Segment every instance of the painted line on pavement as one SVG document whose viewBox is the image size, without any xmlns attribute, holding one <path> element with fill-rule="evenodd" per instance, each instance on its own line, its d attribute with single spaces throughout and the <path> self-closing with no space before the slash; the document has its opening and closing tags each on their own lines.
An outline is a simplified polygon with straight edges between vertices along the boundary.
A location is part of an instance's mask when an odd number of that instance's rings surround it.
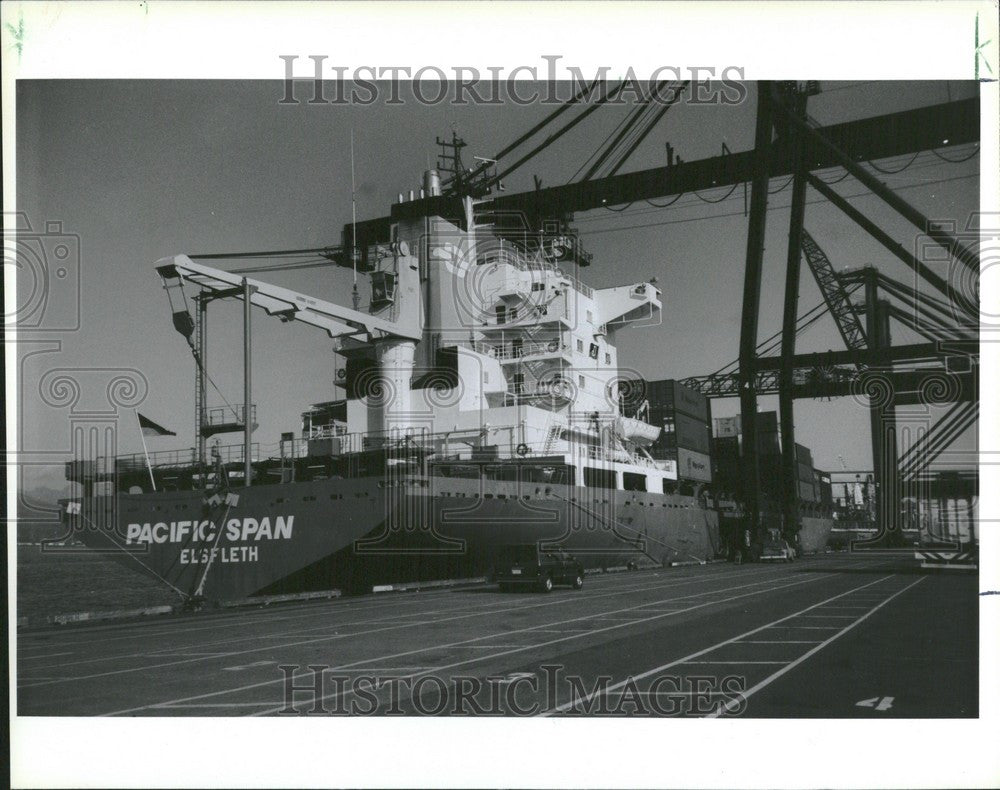
<svg viewBox="0 0 1000 790">
<path fill-rule="evenodd" d="M 781 669 L 756 684 L 748 690 L 741 692 L 741 701 L 745 701 L 751 696 L 766 687 L 785 674 L 869 618 L 877 611 L 899 596 L 927 578 L 922 576 L 902 589 L 894 593 L 853 622 L 813 648 L 797 659 L 789 663 Z M 731 702 L 725 702 L 716 713 L 711 714 L 709 718 L 717 718 L 729 710 Z"/>
<path fill-rule="evenodd" d="M 598 696 L 615 689 L 621 689 L 628 684 L 663 672 L 668 669 L 697 659 L 722 647 L 736 642 L 746 637 L 760 633 L 784 621 L 795 617 L 832 601 L 840 599 L 855 592 L 883 582 L 894 577 L 894 573 L 839 594 L 797 612 L 713 645 L 681 658 L 661 665 L 636 675 L 629 675 L 628 679 L 591 693 L 578 702 L 582 703 L 586 703 Z M 539 715 L 545 717 L 555 715 L 573 707 L 578 701 L 574 700 L 543 711 Z"/>
<path fill-rule="evenodd" d="M 516 611 L 521 611 L 582 601 L 587 602 L 600 598 L 613 597 L 624 592 L 639 592 L 661 590 L 685 585 L 687 581 L 678 583 L 658 584 L 635 589 L 604 593 L 586 598 L 565 597 L 527 606 L 512 606 L 505 609 L 482 611 L 464 612 L 454 615 L 431 620 L 417 620 L 404 625 L 394 625 L 346 634 L 327 635 L 278 645 L 260 646 L 248 649 L 223 653 L 221 657 L 230 657 L 279 648 L 286 648 L 351 637 L 403 628 L 432 626 L 457 620 Z M 48 681 L 19 685 L 18 688 L 31 688 L 59 682 L 70 682 L 131 673 L 187 664 L 206 659 L 191 658 L 182 660 L 151 665 L 137 666 L 79 676 L 67 677 L 59 681 Z M 589 619 L 593 615 L 560 620 L 555 623 L 571 622 Z M 75 666 L 82 663 L 92 663 L 98 659 L 87 661 L 73 662 L 68 666 Z M 754 584 L 768 584 L 773 579 L 765 579 Z M 63 665 L 57 664 L 37 668 L 58 668 Z M 123 658 L 141 657 L 142 654 L 131 654 Z M 768 574 L 760 572 L 753 577 L 759 578 Z M 696 597 L 704 597 L 706 593 L 696 593 Z M 214 643 L 205 643 L 205 647 L 213 646 Z M 676 600 L 678 598 L 668 598 L 663 601 Z M 629 611 L 628 608 L 611 611 Z M 731 576 L 740 576 L 739 571 Z M 330 628 L 329 624 L 321 628 Z M 691 596 L 680 596 L 684 599 Z M 115 661 L 122 657 L 114 657 Z M 242 639 L 235 641 L 247 641 Z"/>
<path fill-rule="evenodd" d="M 482 636 L 474 639 L 445 644 L 438 644 L 394 654 L 369 658 L 343 665 L 347 667 L 453 647 L 467 647 L 470 642 L 505 636 L 512 633 L 529 632 L 541 627 L 591 619 L 593 615 L 585 615 L 574 620 L 561 620 L 554 623 Z M 440 671 L 532 649 L 565 642 L 587 636 L 613 631 L 626 627 L 624 623 L 584 631 L 544 642 L 520 647 L 476 658 L 455 662 L 428 671 Z M 718 601 L 696 604 L 684 612 L 750 596 L 768 593 L 777 590 L 823 580 L 834 574 L 818 574 L 813 577 L 775 586 L 771 579 L 719 590 L 718 593 L 765 584 L 773 585 L 766 589 L 733 596 Z M 207 698 L 224 694 L 237 693 L 280 683 L 284 679 L 279 679 L 190 696 L 165 702 L 169 704 Z M 104 714 L 109 716 L 124 715 L 143 710 L 159 703 L 114 711 Z M 669 617 L 673 613 L 662 613 L 635 622 L 649 622 Z M 341 667 L 332 667 L 329 672 L 341 671 Z M 263 712 L 263 714 L 277 712 L 280 708 Z M 428 672 L 420 672 L 407 677 L 414 677 Z"/>
</svg>

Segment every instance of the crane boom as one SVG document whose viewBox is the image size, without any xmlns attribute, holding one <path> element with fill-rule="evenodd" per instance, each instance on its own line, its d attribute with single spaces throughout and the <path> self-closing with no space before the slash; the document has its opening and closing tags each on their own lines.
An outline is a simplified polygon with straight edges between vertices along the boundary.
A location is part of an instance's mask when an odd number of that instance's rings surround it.
<svg viewBox="0 0 1000 790">
<path fill-rule="evenodd" d="M 828 257 L 806 230 L 802 229 L 801 248 L 829 311 L 833 318 L 846 347 L 851 350 L 864 349 L 868 347 L 868 339 L 846 290 L 838 279 L 832 264 Z"/>
<path fill-rule="evenodd" d="M 524 192 L 498 195 L 493 198 L 494 210 L 521 214 L 529 218 L 539 217 L 548 218 L 646 199 L 657 199 L 682 193 L 734 185 L 749 181 L 753 175 L 754 153 L 752 149 L 702 159 Z M 859 161 L 880 159 L 946 146 L 955 146 L 979 141 L 979 99 L 972 98 L 855 120 L 823 127 L 823 136 Z M 462 217 L 461 203 L 451 196 L 440 195 L 394 205 L 389 216 L 357 222 L 357 242 L 351 242 L 351 227 L 344 227 L 345 244 L 356 243 L 361 247 L 387 241 L 393 222 L 431 214 L 447 217 Z M 839 162 L 830 152 L 815 142 L 806 140 L 805 157 L 811 171 L 838 166 Z M 794 168 L 786 139 L 779 137 L 775 142 L 771 178 L 794 173 Z"/>
<path fill-rule="evenodd" d="M 331 338 L 364 335 L 369 339 L 392 337 L 414 340 L 421 340 L 422 330 L 419 320 L 419 306 L 413 298 L 401 300 L 399 314 L 395 320 L 391 320 L 313 297 L 296 291 L 257 280 L 246 278 L 246 282 L 251 286 L 251 304 L 284 321 L 296 320 L 323 329 Z M 242 298 L 244 276 L 195 262 L 185 254 L 162 259 L 157 262 L 156 270 L 164 280 L 177 279 L 193 283 L 204 289 L 218 294 Z M 415 266 L 403 264 L 398 266 L 400 281 L 397 288 L 413 287 L 410 280 L 416 280 Z"/>
</svg>

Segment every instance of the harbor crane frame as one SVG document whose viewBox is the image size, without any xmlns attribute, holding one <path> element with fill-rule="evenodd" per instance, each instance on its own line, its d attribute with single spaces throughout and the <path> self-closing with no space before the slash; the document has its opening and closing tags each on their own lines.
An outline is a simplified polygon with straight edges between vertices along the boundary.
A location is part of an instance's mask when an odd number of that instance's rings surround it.
<svg viewBox="0 0 1000 790">
<path fill-rule="evenodd" d="M 795 398 L 857 394 L 857 371 L 881 366 L 890 380 L 906 386 L 896 403 L 918 402 L 920 382 L 929 376 L 954 375 L 959 382 L 957 400 L 975 400 L 978 307 L 815 175 L 816 170 L 840 166 L 978 277 L 978 256 L 945 228 L 936 226 L 859 163 L 979 141 L 979 101 L 970 98 L 820 127 L 807 116 L 807 101 L 818 85 L 758 81 L 755 147 L 695 161 L 675 162 L 671 156 L 667 166 L 625 173 L 613 174 L 543 189 L 537 179 L 534 191 L 488 197 L 493 211 L 519 213 L 530 226 L 582 211 L 751 182 L 738 373 L 734 377 L 702 378 L 701 390 L 711 397 L 740 396 L 744 440 L 750 541 L 760 535 L 760 487 L 756 437 L 757 394 L 778 392 L 783 436 L 784 515 L 786 534 L 797 529 L 798 492 L 795 478 L 793 402 Z M 887 323 L 900 310 L 877 296 L 878 273 L 867 275 L 865 315 L 866 349 L 853 344 L 845 351 L 816 355 L 795 353 L 799 272 L 803 243 L 805 187 L 812 187 L 901 261 L 945 299 L 933 316 L 946 335 L 925 344 L 892 346 Z M 793 192 L 785 282 L 781 356 L 775 359 L 757 357 L 757 338 L 769 180 L 786 174 L 793 177 Z M 344 243 L 364 250 L 386 241 L 393 221 L 431 214 L 461 219 L 460 196 L 447 193 L 393 205 L 390 215 L 344 227 Z M 884 428 L 895 419 L 892 406 L 870 416 L 877 485 L 883 484 L 887 469 L 895 469 L 895 448 L 888 459 Z M 586 92 L 582 92 L 497 155 L 507 154 L 576 103 Z M 811 369 L 841 364 L 832 381 L 808 380 Z M 555 132 L 515 168 L 563 134 Z M 879 510 L 880 525 L 892 527 L 884 502 Z M 891 369 L 898 361 L 919 365 L 905 372 Z M 942 319 L 941 313 L 960 317 L 957 326 Z M 919 295 L 928 309 L 934 310 L 934 298 Z M 969 362 L 952 369 L 951 360 L 963 357 Z M 939 365 L 929 370 L 918 366 L 930 361 Z"/>
<path fill-rule="evenodd" d="M 827 152 L 838 164 L 903 217 L 947 251 L 950 259 L 960 262 L 978 278 L 979 256 L 948 232 L 931 221 L 886 186 L 831 140 L 809 120 L 805 107 L 809 92 L 788 84 L 758 83 L 756 155 L 759 169 L 755 175 L 763 181 L 763 190 L 754 190 L 764 208 L 755 213 L 751 205 L 744 297 L 740 366 L 741 415 L 746 452 L 744 472 L 748 481 L 749 540 L 756 540 L 761 528 L 759 507 L 760 491 L 756 452 L 757 391 L 756 319 L 760 309 L 761 266 L 755 240 L 763 236 L 766 223 L 767 182 L 770 178 L 771 128 L 791 134 L 793 152 L 807 141 Z M 798 494 L 795 488 L 795 458 L 792 384 L 795 332 L 799 266 L 803 239 L 803 212 L 798 210 L 793 196 L 790 226 L 779 396 L 782 429 L 783 507 L 786 534 L 797 529 Z M 874 478 L 877 492 L 876 516 L 880 534 L 895 535 L 897 513 L 890 498 L 897 488 L 898 468 L 894 397 L 891 391 L 883 404 L 873 395 L 869 400 Z M 878 299 L 878 271 L 872 268 L 865 271 L 865 333 L 867 350 L 875 353 L 892 349 L 888 303 Z M 904 261 L 945 295 L 951 307 L 971 318 L 972 308 L 950 285 L 907 254 Z M 866 218 L 859 224 L 897 254 L 902 245 L 887 243 L 888 237 Z M 848 348 L 849 361 L 856 365 L 863 365 L 861 348 Z M 800 169 L 794 171 L 795 182 L 805 185 L 807 167 L 800 158 Z M 965 347 L 964 352 L 974 359 L 979 353 L 975 347 Z M 859 212 L 850 211 L 847 215 L 857 221 Z M 941 346 L 935 342 L 935 350 L 940 354 Z"/>
</svg>

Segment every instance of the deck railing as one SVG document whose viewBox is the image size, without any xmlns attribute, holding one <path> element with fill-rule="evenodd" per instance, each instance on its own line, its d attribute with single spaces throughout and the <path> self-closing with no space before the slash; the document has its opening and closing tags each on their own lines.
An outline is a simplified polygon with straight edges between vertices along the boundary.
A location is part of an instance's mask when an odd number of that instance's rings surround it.
<svg viewBox="0 0 1000 790">
<path fill-rule="evenodd" d="M 557 338 L 535 342 L 530 342 L 517 345 L 510 343 L 499 345 L 483 342 L 474 343 L 474 350 L 504 362 L 548 354 L 555 354 L 569 349 Z"/>
<path fill-rule="evenodd" d="M 198 464 L 197 452 L 195 448 L 153 452 L 148 454 L 148 464 L 154 468 L 167 467 L 190 467 Z M 117 456 L 114 460 L 117 471 L 121 472 L 147 468 L 147 457 L 141 453 Z M 224 465 L 244 461 L 244 444 L 235 444 L 215 447 Z M 260 447 L 258 443 L 252 443 L 251 448 L 251 461 L 259 461 Z M 103 457 L 96 460 L 105 465 L 102 471 L 106 471 L 106 461 Z M 206 464 L 214 464 L 211 453 L 206 460 Z"/>
<path fill-rule="evenodd" d="M 236 424 L 245 425 L 245 404 L 239 404 L 234 406 L 220 407 L 213 407 L 204 409 L 202 413 L 202 425 L 206 427 L 211 427 Z M 251 405 L 251 422 L 256 421 L 256 405 Z"/>
<path fill-rule="evenodd" d="M 347 425 L 344 423 L 333 423 L 325 425 L 310 425 L 306 432 L 306 439 L 315 439 L 335 437 L 340 437 L 348 434 Z"/>
<path fill-rule="evenodd" d="M 528 260 L 521 255 L 506 248 L 499 248 L 488 252 L 479 257 L 481 264 L 500 263 L 509 265 L 521 271 L 548 271 L 557 273 L 560 277 L 569 281 L 572 287 L 588 298 L 593 298 L 595 289 L 583 283 L 577 277 L 565 273 L 553 263 L 536 260 Z"/>
</svg>

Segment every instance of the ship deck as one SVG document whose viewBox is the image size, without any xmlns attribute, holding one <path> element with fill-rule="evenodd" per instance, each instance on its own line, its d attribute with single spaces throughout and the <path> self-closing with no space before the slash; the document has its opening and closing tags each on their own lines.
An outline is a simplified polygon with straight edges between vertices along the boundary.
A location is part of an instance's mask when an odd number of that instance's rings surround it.
<svg viewBox="0 0 1000 790">
<path fill-rule="evenodd" d="M 560 588 L 548 595 L 527 592 L 501 593 L 491 585 L 286 604 L 256 609 L 224 610 L 100 625 L 73 625 L 17 635 L 17 710 L 20 715 L 207 716 L 256 716 L 343 712 L 391 714 L 479 712 L 468 696 L 463 703 L 455 690 L 461 683 L 487 712 L 571 715 L 575 709 L 626 715 L 740 715 L 754 717 L 974 717 L 978 715 L 978 577 L 920 571 L 911 554 L 854 556 L 842 552 L 778 565 L 714 565 L 591 576 L 581 591 Z M 319 695 L 308 665 L 328 666 Z M 285 698 L 289 676 L 303 690 Z M 367 677 L 381 678 L 381 687 L 373 692 Z M 499 710 L 490 709 L 490 693 L 502 702 Z"/>
</svg>

